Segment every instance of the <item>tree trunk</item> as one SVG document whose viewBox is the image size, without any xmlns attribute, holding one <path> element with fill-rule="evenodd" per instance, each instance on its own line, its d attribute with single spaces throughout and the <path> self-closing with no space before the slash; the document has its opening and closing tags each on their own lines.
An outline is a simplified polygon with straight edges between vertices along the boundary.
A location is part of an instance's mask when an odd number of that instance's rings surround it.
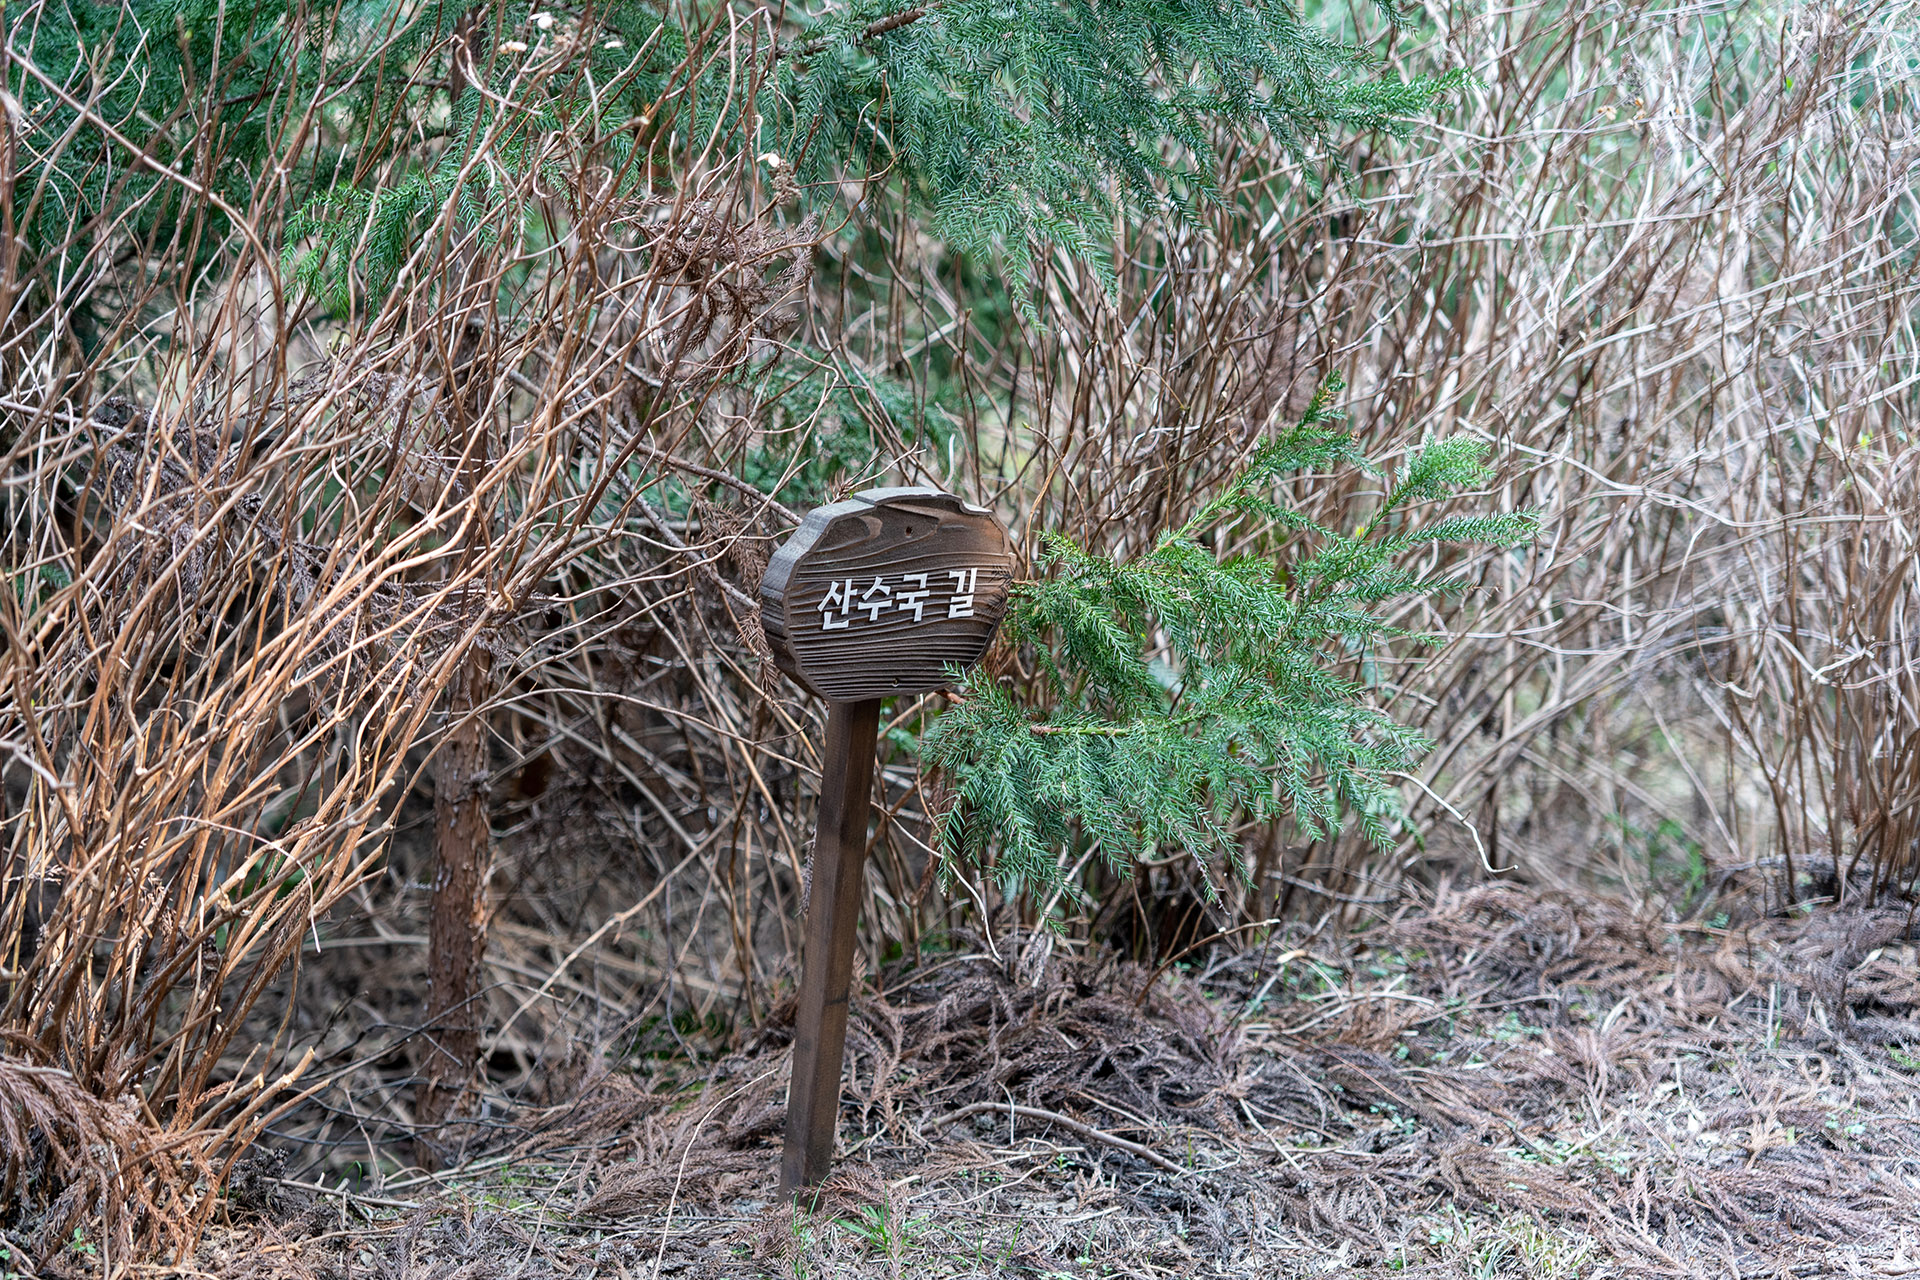
<svg viewBox="0 0 1920 1280">
<path fill-rule="evenodd" d="M 418 1120 L 427 1128 L 439 1128 L 458 1108 L 472 1078 L 483 1020 L 481 994 L 487 918 L 485 893 L 491 860 L 489 743 L 484 708 L 492 688 L 491 658 L 485 649 L 477 646 L 465 659 L 447 694 L 448 734 L 435 768 L 435 826 L 436 860 L 429 931 L 429 988 L 426 1009 L 427 1047 L 417 1094 Z M 425 1165 L 449 1143 L 419 1143 Z"/>
<path fill-rule="evenodd" d="M 449 1140 L 439 1132 L 461 1109 L 473 1080 L 484 1021 L 483 974 L 487 919 L 486 886 L 491 866 L 489 731 L 486 712 L 495 690 L 491 654 L 478 640 L 463 658 L 445 693 L 445 736 L 435 766 L 435 865 L 430 906 L 426 1046 L 416 1089 L 416 1160 L 431 1169 L 446 1155 L 457 1159 L 465 1141 Z M 474 323 L 488 307 L 488 282 L 478 257 L 455 250 L 460 286 L 452 313 L 451 352 L 444 387 L 451 441 L 460 449 L 461 491 L 476 505 L 486 501 L 479 487 L 489 462 L 489 443 L 480 411 L 482 325 Z M 457 19 L 449 76 L 451 98 L 456 111 L 483 42 L 482 6 L 474 5 Z M 477 510 L 458 547 L 458 573 L 468 573 L 490 539 L 485 510 Z M 469 580 L 463 589 L 471 598 L 485 598 L 485 584 Z"/>
</svg>

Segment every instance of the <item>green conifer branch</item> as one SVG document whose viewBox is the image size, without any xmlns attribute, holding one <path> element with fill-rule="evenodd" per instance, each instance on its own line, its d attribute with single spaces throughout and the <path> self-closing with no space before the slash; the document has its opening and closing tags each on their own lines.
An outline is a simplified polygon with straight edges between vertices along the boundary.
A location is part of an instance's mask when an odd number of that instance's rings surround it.
<svg viewBox="0 0 1920 1280">
<path fill-rule="evenodd" d="M 1415 452 L 1371 517 L 1352 535 L 1325 527 L 1278 503 L 1271 494 L 1280 476 L 1337 464 L 1367 467 L 1330 407 L 1340 384 L 1331 378 L 1297 427 L 1262 446 L 1248 469 L 1190 520 L 1132 561 L 1114 560 L 1052 535 L 1042 539 L 1040 580 L 1019 584 L 1002 634 L 1037 662 L 1039 685 L 1020 691 L 978 669 L 962 679 L 955 704 L 923 739 L 923 759 L 951 775 L 958 798 L 941 831 L 946 854 L 992 861 L 1007 888 L 1056 891 L 1061 848 L 1095 845 L 1117 869 L 1171 849 L 1240 869 L 1236 823 L 1287 820 L 1309 837 L 1327 835 L 1351 819 L 1375 844 L 1388 844 L 1400 809 L 1389 776 L 1418 760 L 1429 744 L 1376 706 L 1373 691 L 1337 672 L 1357 652 L 1390 640 L 1419 639 L 1381 621 L 1376 610 L 1387 600 L 1466 588 L 1456 575 L 1421 575 L 1395 563 L 1409 548 L 1469 542 L 1511 548 L 1531 538 L 1533 513 L 1471 514 L 1407 526 L 1412 510 L 1486 483 L 1486 444 L 1466 438 L 1429 442 Z M 1220 560 L 1201 541 L 1224 520 L 1265 518 L 1274 534 L 1312 548 L 1283 575 L 1274 558 L 1249 555 Z"/>
</svg>

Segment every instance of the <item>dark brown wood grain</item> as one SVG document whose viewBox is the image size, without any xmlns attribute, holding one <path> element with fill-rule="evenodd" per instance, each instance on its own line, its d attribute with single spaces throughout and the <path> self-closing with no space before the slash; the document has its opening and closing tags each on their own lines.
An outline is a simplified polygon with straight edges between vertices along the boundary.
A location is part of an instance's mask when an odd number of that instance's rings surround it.
<svg viewBox="0 0 1920 1280">
<path fill-rule="evenodd" d="M 782 1195 L 797 1195 L 823 1178 L 830 1167 L 837 1124 L 850 981 L 865 858 L 880 699 L 943 689 L 985 652 L 1006 610 L 1014 562 L 1005 532 L 991 513 L 933 488 L 873 489 L 813 511 L 774 556 L 762 581 L 762 621 L 777 663 L 805 687 L 829 701 L 818 834 L 815 843 L 781 1178 Z"/>
<path fill-rule="evenodd" d="M 865 862 L 880 701 L 830 704 L 822 761 L 823 773 L 819 824 L 812 861 L 802 978 L 796 1007 L 794 1048 L 781 1176 L 781 1195 L 792 1195 L 823 1180 L 831 1165 L 838 1118 L 852 968 Z"/>
<path fill-rule="evenodd" d="M 952 684 L 950 669 L 970 667 L 984 653 L 1005 613 L 1014 562 L 1005 531 L 990 512 L 932 488 L 873 489 L 813 511 L 773 557 L 762 583 L 763 622 L 778 665 L 812 692 L 830 700 L 847 701 L 939 690 Z"/>
</svg>

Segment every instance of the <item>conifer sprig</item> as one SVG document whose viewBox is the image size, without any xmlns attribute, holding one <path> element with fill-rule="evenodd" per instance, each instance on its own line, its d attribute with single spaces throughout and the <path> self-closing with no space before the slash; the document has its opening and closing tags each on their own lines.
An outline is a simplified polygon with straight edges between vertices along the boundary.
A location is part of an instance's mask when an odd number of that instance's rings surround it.
<svg viewBox="0 0 1920 1280">
<path fill-rule="evenodd" d="M 856 0 L 790 11 L 803 32 L 782 61 L 783 112 L 769 118 L 775 145 L 798 145 L 802 178 L 823 180 L 843 171 L 894 178 L 932 211 L 936 232 L 961 251 L 1002 248 L 1013 294 L 1020 297 L 1031 274 L 1033 243 L 1047 239 L 1071 248 L 1098 271 L 1106 269 L 1089 229 L 1110 225 L 1116 210 L 1189 210 L 1214 197 L 1219 144 L 1230 136 L 1264 132 L 1316 182 L 1316 167 L 1333 168 L 1336 140 L 1351 133 L 1396 128 L 1424 111 L 1457 77 L 1401 81 L 1377 75 L 1372 57 L 1322 31 L 1285 0 L 1224 0 L 1200 4 L 1137 0 L 944 0 L 939 4 Z M 1392 4 L 1378 3 L 1391 22 L 1402 20 Z"/>
<path fill-rule="evenodd" d="M 1060 886 L 1060 851 L 1092 844 L 1118 869 L 1161 851 L 1185 851 L 1204 868 L 1219 854 L 1243 875 L 1234 828 L 1237 822 L 1289 819 L 1307 836 L 1327 835 L 1350 817 L 1378 844 L 1387 844 L 1398 806 L 1387 777 L 1425 753 L 1427 740 L 1374 705 L 1374 691 L 1337 670 L 1373 645 L 1410 637 L 1378 616 L 1384 600 L 1465 589 L 1456 576 L 1424 576 L 1400 564 L 1410 550 L 1441 542 L 1518 546 L 1536 529 L 1532 513 L 1462 515 L 1413 525 L 1410 510 L 1485 484 L 1487 445 L 1469 438 L 1430 441 L 1415 452 L 1365 522 L 1351 534 L 1318 524 L 1272 497 L 1278 477 L 1337 466 L 1368 466 L 1330 408 L 1340 383 L 1330 379 L 1296 428 L 1268 442 L 1237 481 L 1145 554 L 1127 562 L 1105 557 L 1053 534 L 1043 538 L 1040 567 L 1048 576 L 1017 586 L 1003 637 L 1033 657 L 1040 685 L 1024 697 L 980 668 L 964 678 L 956 704 L 922 740 L 925 759 L 949 772 L 958 796 L 942 828 L 947 853 L 992 861 L 1003 886 L 1049 893 Z M 1217 558 L 1201 540 L 1224 523 L 1252 518 L 1311 548 L 1286 568 L 1263 554 Z"/>
<path fill-rule="evenodd" d="M 1025 298 L 1037 244 L 1059 243 L 1104 275 L 1112 266 L 1100 248 L 1117 212 L 1186 214 L 1215 197 L 1220 148 L 1231 138 L 1265 134 L 1298 163 L 1309 186 L 1338 166 L 1339 141 L 1358 132 L 1401 129 L 1459 77 L 1403 81 L 1380 75 L 1372 55 L 1321 30 L 1287 0 L 1214 0 L 1199 4 L 1144 0 L 1014 0 L 827 0 L 783 7 L 776 91 L 748 110 L 730 85 L 738 58 L 710 57 L 697 69 L 679 61 L 712 27 L 710 9 L 669 10 L 618 0 L 595 11 L 592 20 L 648 55 L 623 66 L 604 40 L 588 42 L 598 88 L 581 101 L 551 104 L 546 117 L 602 120 L 610 137 L 624 119 L 653 119 L 654 145 L 705 138 L 793 164 L 801 185 L 823 199 L 837 199 L 841 177 L 877 182 L 929 214 L 934 233 L 960 252 L 1000 253 L 1011 297 Z M 384 190 L 349 181 L 315 198 L 288 234 L 289 255 L 303 284 L 340 306 L 352 289 L 375 301 L 393 286 L 407 246 L 431 212 L 451 205 L 462 227 L 490 218 L 509 234 L 514 213 L 488 204 L 511 185 L 458 178 L 486 130 L 473 128 L 477 102 L 452 103 L 445 150 L 430 164 L 359 168 L 383 175 Z M 490 142 L 490 163 L 514 174 L 541 151 L 525 141 L 553 128 L 537 111 Z M 513 0 L 497 12 L 502 31 L 525 19 L 529 0 Z M 491 93 L 506 94 L 513 71 L 501 63 Z M 684 94 L 668 94 L 669 80 L 690 75 Z M 1374 1 L 1397 24 L 1397 9 Z"/>
</svg>

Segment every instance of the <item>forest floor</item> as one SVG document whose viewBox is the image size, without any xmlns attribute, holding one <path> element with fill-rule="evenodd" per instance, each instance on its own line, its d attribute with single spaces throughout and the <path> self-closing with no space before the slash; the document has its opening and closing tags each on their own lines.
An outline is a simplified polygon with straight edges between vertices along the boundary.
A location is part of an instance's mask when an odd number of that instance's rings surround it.
<svg viewBox="0 0 1920 1280">
<path fill-rule="evenodd" d="M 565 1104 L 518 1116 L 489 1150 L 442 1174 L 389 1181 L 375 1193 L 325 1192 L 257 1174 L 242 1177 L 194 1270 L 225 1277 L 427 1280 L 557 1277 L 1022 1277 L 1920 1276 L 1920 974 L 1908 913 L 1816 911 L 1719 927 L 1646 922 L 1613 901 L 1500 886 L 1460 892 L 1344 938 L 1281 934 L 1260 948 L 1167 969 L 1056 958 L 1021 977 L 991 955 L 950 951 L 880 975 L 856 1002 L 837 1171 L 806 1212 L 774 1202 L 787 1047 L 778 1029 L 700 1071 L 662 1056 L 640 1071 L 588 1069 Z"/>
</svg>

